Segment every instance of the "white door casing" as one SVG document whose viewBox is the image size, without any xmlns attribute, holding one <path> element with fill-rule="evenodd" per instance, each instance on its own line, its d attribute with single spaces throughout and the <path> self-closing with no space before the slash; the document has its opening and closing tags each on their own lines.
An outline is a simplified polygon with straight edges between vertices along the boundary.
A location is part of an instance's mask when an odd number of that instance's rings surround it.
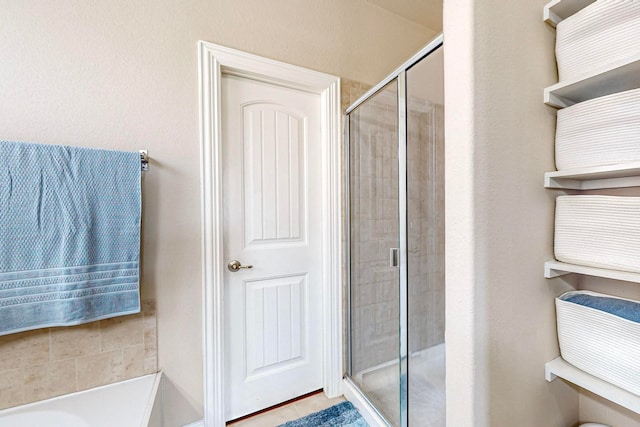
<svg viewBox="0 0 640 427">
<path fill-rule="evenodd" d="M 200 112 L 202 211 L 203 333 L 204 395 L 204 422 L 206 427 L 221 427 L 225 425 L 224 354 L 224 303 L 225 293 L 223 287 L 227 259 L 223 257 L 222 167 L 221 86 L 223 73 L 271 83 L 319 95 L 321 102 L 321 159 L 313 159 L 320 163 L 322 185 L 319 228 L 322 241 L 321 266 L 322 284 L 321 301 L 312 302 L 322 307 L 322 386 L 328 396 L 340 395 L 340 383 L 342 376 L 342 322 L 340 200 L 340 143 L 339 78 L 204 42 L 199 42 Z M 296 285 L 288 287 L 294 294 Z"/>
<path fill-rule="evenodd" d="M 252 268 L 224 271 L 225 375 L 226 420 L 232 420 L 322 388 L 322 307 L 314 302 L 322 300 L 322 265 L 321 210 L 321 163 L 314 160 L 321 158 L 320 99 L 319 95 L 237 76 L 223 75 L 221 82 L 222 98 L 222 140 L 224 220 L 223 251 L 225 262 L 237 261 Z"/>
</svg>

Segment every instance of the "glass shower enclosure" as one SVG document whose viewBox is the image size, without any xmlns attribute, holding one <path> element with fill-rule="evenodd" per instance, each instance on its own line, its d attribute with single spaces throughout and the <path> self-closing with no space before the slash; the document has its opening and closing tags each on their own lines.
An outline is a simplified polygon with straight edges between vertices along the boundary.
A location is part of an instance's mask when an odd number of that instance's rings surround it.
<svg viewBox="0 0 640 427">
<path fill-rule="evenodd" d="M 346 122 L 348 141 L 348 303 L 347 326 L 348 332 L 347 379 L 390 426 L 445 427 L 444 258 L 444 87 L 442 36 L 439 36 L 411 59 L 346 110 Z"/>
</svg>

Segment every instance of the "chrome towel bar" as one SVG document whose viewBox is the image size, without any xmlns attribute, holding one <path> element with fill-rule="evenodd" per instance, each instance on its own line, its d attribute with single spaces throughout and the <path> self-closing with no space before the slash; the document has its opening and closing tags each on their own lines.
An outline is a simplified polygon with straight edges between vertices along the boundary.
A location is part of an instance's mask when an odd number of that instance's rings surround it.
<svg viewBox="0 0 640 427">
<path fill-rule="evenodd" d="M 141 170 L 145 172 L 149 170 L 149 160 L 148 151 L 146 150 L 139 150 L 140 156 L 141 166 Z"/>
</svg>

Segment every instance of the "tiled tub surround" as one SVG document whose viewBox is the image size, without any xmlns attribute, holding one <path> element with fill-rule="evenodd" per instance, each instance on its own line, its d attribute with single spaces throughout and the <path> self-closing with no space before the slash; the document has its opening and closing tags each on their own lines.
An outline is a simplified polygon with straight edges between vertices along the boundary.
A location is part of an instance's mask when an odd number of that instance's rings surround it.
<svg viewBox="0 0 640 427">
<path fill-rule="evenodd" d="M 162 373 L 156 373 L 114 383 L 10 408 L 0 410 L 0 426 L 5 427 L 126 427 L 162 427 L 162 403 L 160 389 L 162 377 Z"/>
<path fill-rule="evenodd" d="M 0 409 L 11 407 L 140 376 L 157 371 L 157 350 L 155 300 L 142 301 L 142 312 L 138 314 L 113 318 L 71 327 L 49 328 L 9 335 L 0 337 Z"/>
</svg>

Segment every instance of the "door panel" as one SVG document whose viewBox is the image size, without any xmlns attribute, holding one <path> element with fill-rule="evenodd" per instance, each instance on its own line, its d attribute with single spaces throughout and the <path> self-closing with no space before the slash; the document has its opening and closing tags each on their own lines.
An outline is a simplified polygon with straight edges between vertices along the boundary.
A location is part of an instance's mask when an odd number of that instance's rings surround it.
<svg viewBox="0 0 640 427">
<path fill-rule="evenodd" d="M 305 336 L 306 288 L 306 275 L 300 275 L 274 279 L 250 281 L 244 285 L 247 290 L 246 299 L 246 306 L 255 308 L 246 312 L 246 337 L 257 337 L 247 342 L 247 379 L 251 381 L 255 376 L 267 374 L 295 363 L 304 362 L 307 349 Z"/>
<path fill-rule="evenodd" d="M 322 284 L 321 267 L 322 255 L 321 228 L 310 224 L 321 224 L 321 167 L 320 96 L 309 93 L 243 78 L 224 75 L 222 79 L 222 138 L 224 217 L 223 253 L 226 261 L 237 260 L 249 268 L 241 268 L 236 273 L 225 269 L 225 380 L 227 409 L 226 420 L 234 419 L 313 391 L 322 388 Z"/>
<path fill-rule="evenodd" d="M 290 241 L 303 240 L 305 198 L 304 191 L 304 136 L 306 132 L 305 120 L 293 112 L 275 104 L 257 103 L 243 107 L 245 162 L 244 176 L 245 186 L 245 210 L 246 244 Z"/>
</svg>

